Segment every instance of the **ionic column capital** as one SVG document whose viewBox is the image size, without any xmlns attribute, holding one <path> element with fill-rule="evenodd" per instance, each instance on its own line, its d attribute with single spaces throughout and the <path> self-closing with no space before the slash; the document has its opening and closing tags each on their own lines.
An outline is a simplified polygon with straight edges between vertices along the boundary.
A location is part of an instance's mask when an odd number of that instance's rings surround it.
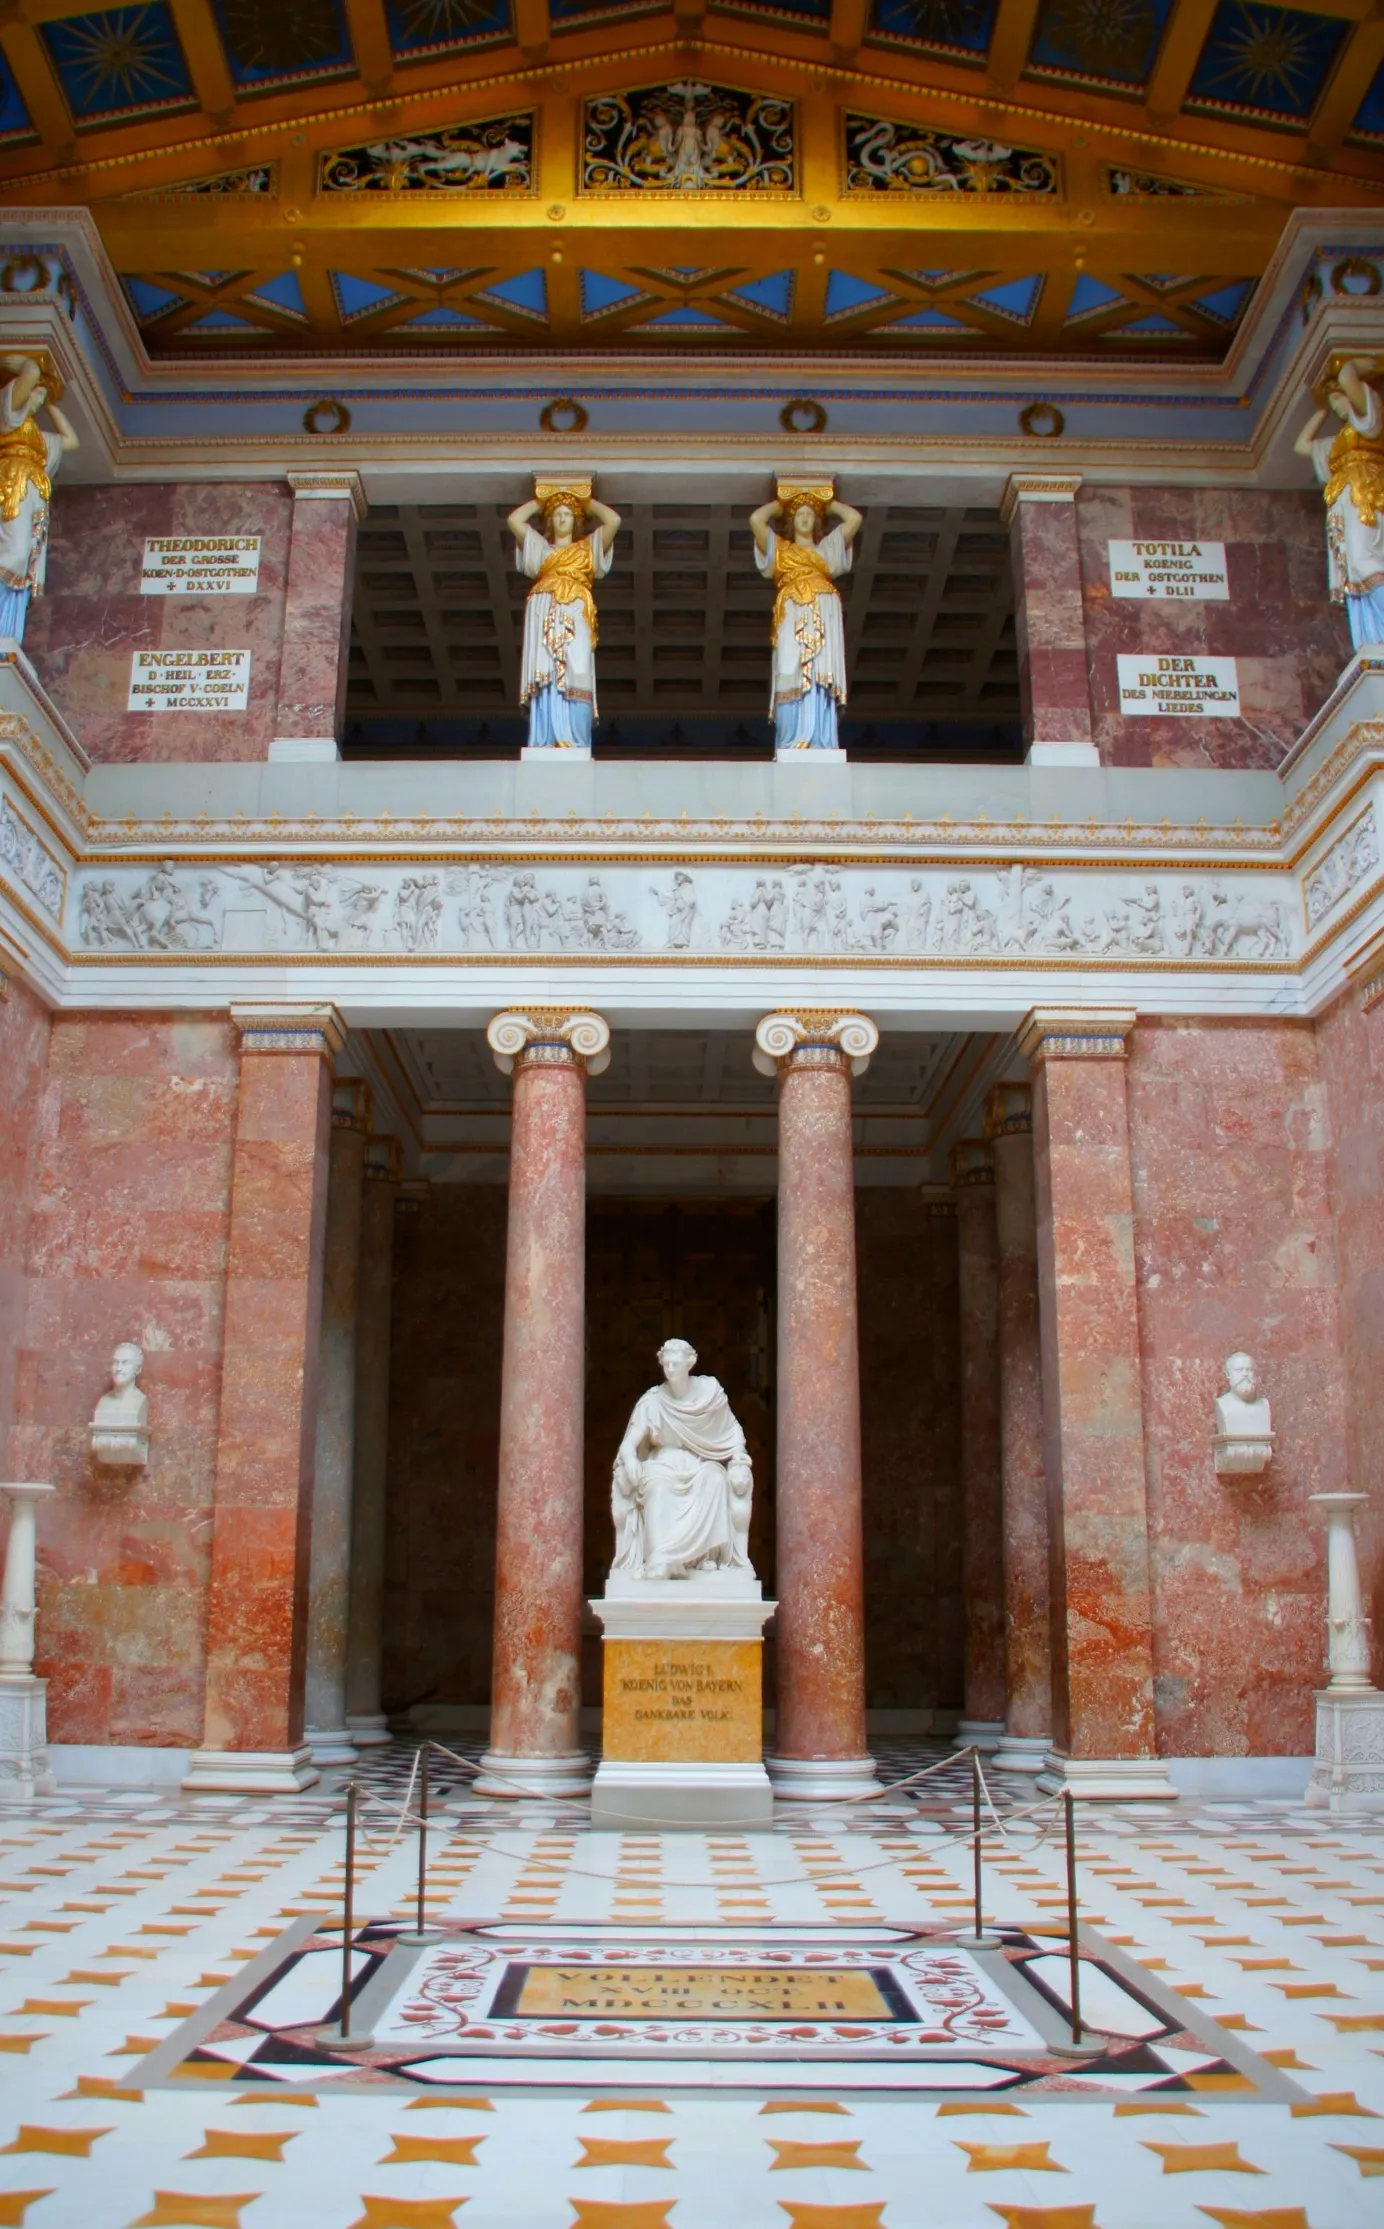
<svg viewBox="0 0 1384 2229">
<path fill-rule="evenodd" d="M 421 1177 L 400 1179 L 395 1199 L 395 1209 L 398 1216 L 408 1219 L 417 1218 L 428 1201 L 431 1191 L 431 1184 L 429 1178 Z"/>
<path fill-rule="evenodd" d="M 753 1065 L 764 1075 L 782 1074 L 795 1067 L 848 1067 L 853 1076 L 863 1076 L 880 1039 L 877 1025 L 868 1017 L 853 1011 L 802 1010 L 792 1011 L 778 1010 L 764 1017 L 756 1027 Z"/>
<path fill-rule="evenodd" d="M 983 1138 L 967 1138 L 955 1141 L 950 1152 L 950 1182 L 956 1190 L 979 1186 L 993 1186 L 995 1179 L 993 1155 L 989 1142 Z"/>
<path fill-rule="evenodd" d="M 1033 1067 L 1054 1059 L 1126 1059 L 1128 1041 L 1138 1020 L 1136 1010 L 1074 1007 L 1031 1009 L 1016 1035 L 1019 1049 Z"/>
<path fill-rule="evenodd" d="M 506 1010 L 493 1017 L 485 1033 L 499 1070 L 507 1075 L 524 1065 L 580 1066 L 594 1076 L 609 1066 L 610 1027 L 602 1017 L 585 1009 L 534 1008 L 524 1011 Z"/>
<path fill-rule="evenodd" d="M 1026 1082 L 1006 1081 L 995 1085 L 986 1096 L 982 1127 L 984 1137 L 989 1140 L 1006 1135 L 1032 1133 L 1032 1087 Z"/>
<path fill-rule="evenodd" d="M 1082 482 L 1082 475 L 1054 473 L 1041 474 L 1020 472 L 1011 475 L 1006 485 L 1001 502 L 1001 522 L 1009 525 L 1022 503 L 1073 503 Z"/>
<path fill-rule="evenodd" d="M 317 1054 L 331 1062 L 344 1047 L 347 1028 L 337 1009 L 329 1004 L 306 1006 L 233 1004 L 230 1017 L 240 1036 L 241 1054 Z"/>
</svg>

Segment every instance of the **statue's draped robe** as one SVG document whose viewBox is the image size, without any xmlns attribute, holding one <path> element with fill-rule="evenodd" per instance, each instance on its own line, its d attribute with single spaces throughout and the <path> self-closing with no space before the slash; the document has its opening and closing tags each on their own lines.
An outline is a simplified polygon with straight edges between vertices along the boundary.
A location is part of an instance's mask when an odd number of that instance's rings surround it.
<svg viewBox="0 0 1384 2229">
<path fill-rule="evenodd" d="M 518 570 L 534 582 L 526 598 L 520 700 L 529 710 L 529 747 L 590 748 L 597 710 L 594 657 L 597 629 L 592 583 L 609 573 L 612 553 L 605 548 L 600 531 L 566 545 L 552 545 L 533 526 L 527 526 L 517 554 Z"/>
<path fill-rule="evenodd" d="M 1355 647 L 1384 642 L 1384 409 L 1374 388 L 1366 386 L 1363 413 L 1351 406 L 1344 425 L 1311 441 L 1312 460 L 1327 503 L 1328 576 L 1331 600 L 1344 603 Z"/>
<path fill-rule="evenodd" d="M 756 551 L 757 568 L 776 584 L 770 714 L 775 722 L 775 750 L 838 748 L 837 708 L 846 702 L 846 663 L 841 601 L 833 580 L 850 570 L 853 553 L 839 524 L 809 548 L 768 530 L 768 548 Z"/>
<path fill-rule="evenodd" d="M 42 432 L 33 418 L 34 395 L 21 410 L 12 406 L 13 380 L 0 389 L 0 634 L 22 639 L 30 595 L 42 595 L 46 568 L 51 481 L 64 454 L 60 437 Z"/>
<path fill-rule="evenodd" d="M 665 1384 L 651 1389 L 635 1405 L 615 1467 L 612 1497 L 618 1547 L 613 1568 L 637 1577 L 653 1573 L 676 1578 L 702 1567 L 749 1566 L 733 1525 L 727 1464 L 747 1461 L 745 1438 L 715 1377 L 692 1377 L 686 1398 L 679 1400 Z M 623 1473 L 630 1457 L 639 1465 L 640 1482 L 637 1496 L 631 1495 Z"/>
</svg>

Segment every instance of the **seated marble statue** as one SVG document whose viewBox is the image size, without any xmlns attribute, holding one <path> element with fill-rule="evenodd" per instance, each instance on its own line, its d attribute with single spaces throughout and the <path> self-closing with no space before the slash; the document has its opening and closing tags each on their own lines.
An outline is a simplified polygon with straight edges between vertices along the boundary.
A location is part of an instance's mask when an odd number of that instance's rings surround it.
<svg viewBox="0 0 1384 2229">
<path fill-rule="evenodd" d="M 652 1580 L 683 1579 L 700 1572 L 734 1568 L 753 1578 L 747 1547 L 753 1475 L 744 1435 L 716 1378 L 691 1375 L 698 1356 L 687 1341 L 673 1337 L 658 1351 L 665 1382 L 648 1390 L 636 1404 L 614 1463 L 612 1494 L 617 1549 L 611 1572 Z"/>
<path fill-rule="evenodd" d="M 1236 1351 L 1225 1362 L 1226 1388 L 1216 1399 L 1217 1430 L 1214 1441 L 1216 1470 L 1223 1473 L 1257 1473 L 1266 1467 L 1272 1455 L 1273 1441 L 1270 1404 L 1261 1392 L 1253 1359 L 1246 1352 Z"/>
<path fill-rule="evenodd" d="M 147 1459 L 148 1433 L 148 1400 L 138 1382 L 145 1360 L 142 1348 L 134 1342 L 123 1342 L 114 1349 L 109 1370 L 111 1390 L 99 1398 L 90 1429 L 93 1449 L 100 1461 L 123 1466 L 142 1465 Z"/>
</svg>

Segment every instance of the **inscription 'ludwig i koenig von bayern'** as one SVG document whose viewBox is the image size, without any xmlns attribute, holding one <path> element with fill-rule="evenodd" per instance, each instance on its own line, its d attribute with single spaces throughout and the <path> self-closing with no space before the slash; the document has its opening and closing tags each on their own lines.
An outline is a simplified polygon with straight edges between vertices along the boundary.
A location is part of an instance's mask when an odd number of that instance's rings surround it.
<svg viewBox="0 0 1384 2229">
<path fill-rule="evenodd" d="M 760 1641 L 705 1640 L 689 1651 L 671 1650 L 666 1639 L 605 1639 L 604 1755 L 631 1761 L 725 1762 L 757 1760 L 762 1746 Z"/>
</svg>

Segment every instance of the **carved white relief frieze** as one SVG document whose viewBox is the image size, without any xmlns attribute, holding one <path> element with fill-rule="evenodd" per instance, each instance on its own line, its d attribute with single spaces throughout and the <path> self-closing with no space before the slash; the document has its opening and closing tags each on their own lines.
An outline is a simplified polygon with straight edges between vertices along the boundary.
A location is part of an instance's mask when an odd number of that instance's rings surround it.
<svg viewBox="0 0 1384 2229">
<path fill-rule="evenodd" d="M 1373 806 L 1369 806 L 1329 848 L 1304 880 L 1303 899 L 1308 929 L 1314 929 L 1346 893 L 1380 865 L 1379 835 Z"/>
<path fill-rule="evenodd" d="M 63 870 L 32 829 L 7 798 L 0 797 L 0 875 L 34 899 L 40 907 L 56 921 L 61 919 L 66 893 L 66 877 Z"/>
<path fill-rule="evenodd" d="M 1285 883 L 1262 872 L 1234 877 L 1161 872 L 1140 878 L 1107 870 L 1048 870 L 1026 865 L 951 869 L 819 861 L 658 866 L 634 861 L 538 865 L 254 861 L 206 868 L 165 860 L 153 867 L 112 862 L 80 878 L 75 904 L 75 941 L 87 954 L 268 953 L 525 956 L 529 955 L 768 956 L 947 961 L 1094 958 L 1138 963 L 1291 961 L 1295 948 Z"/>
</svg>

